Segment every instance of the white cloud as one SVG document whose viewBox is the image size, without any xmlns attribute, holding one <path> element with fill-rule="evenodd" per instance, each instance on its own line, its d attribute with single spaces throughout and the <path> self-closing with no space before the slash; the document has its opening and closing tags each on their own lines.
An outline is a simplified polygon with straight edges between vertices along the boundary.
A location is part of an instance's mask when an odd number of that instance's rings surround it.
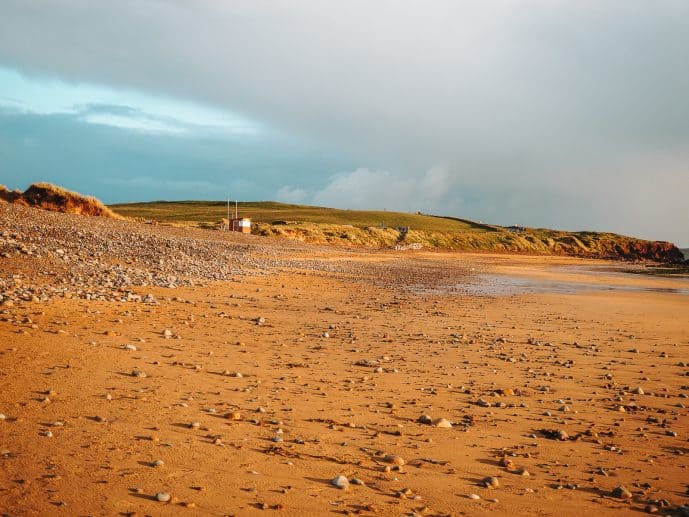
<svg viewBox="0 0 689 517">
<path fill-rule="evenodd" d="M 344 208 L 371 209 L 389 209 L 405 211 L 432 211 L 434 207 L 441 205 L 451 186 L 452 181 L 448 170 L 442 166 L 436 166 L 425 172 L 408 176 L 403 176 L 384 170 L 373 170 L 366 168 L 360 168 L 353 171 L 334 175 L 326 186 L 312 197 L 313 204 Z"/>
<path fill-rule="evenodd" d="M 276 192 L 275 197 L 277 201 L 288 203 L 301 203 L 307 198 L 308 192 L 304 189 L 303 189 L 287 185 L 282 187 Z"/>
</svg>

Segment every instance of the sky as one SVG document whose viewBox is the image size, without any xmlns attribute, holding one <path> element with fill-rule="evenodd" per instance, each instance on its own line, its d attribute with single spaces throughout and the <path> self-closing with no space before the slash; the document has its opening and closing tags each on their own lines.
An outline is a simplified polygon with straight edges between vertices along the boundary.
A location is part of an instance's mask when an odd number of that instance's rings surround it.
<svg viewBox="0 0 689 517">
<path fill-rule="evenodd" d="M 417 211 L 468 218 L 497 224 L 607 231 L 689 245 L 689 11 L 686 0 L 474 0 L 351 0 L 344 2 L 318 0 L 182 1 L 3 0 L 0 6 L 0 183 L 22 190 L 35 181 L 48 181 L 112 202 L 189 199 L 272 200 L 337 207 Z"/>
</svg>

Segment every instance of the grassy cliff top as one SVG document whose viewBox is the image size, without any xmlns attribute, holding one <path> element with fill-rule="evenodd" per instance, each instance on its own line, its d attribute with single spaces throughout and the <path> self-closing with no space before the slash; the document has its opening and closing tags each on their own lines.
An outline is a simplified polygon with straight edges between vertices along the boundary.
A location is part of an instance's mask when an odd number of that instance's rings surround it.
<svg viewBox="0 0 689 517">
<path fill-rule="evenodd" d="M 241 202 L 238 206 L 239 217 L 250 217 L 254 222 L 271 224 L 278 223 L 316 223 L 340 225 L 349 225 L 359 228 L 386 226 L 387 227 L 401 227 L 406 226 L 416 230 L 452 232 L 450 231 L 474 231 L 479 232 L 496 231 L 500 228 L 463 219 L 428 215 L 385 211 L 347 210 L 301 205 L 287 204 L 268 201 L 260 202 Z M 152 202 L 110 205 L 111 209 L 123 216 L 169 222 L 193 224 L 214 222 L 227 217 L 227 203 L 211 201 L 156 201 Z M 233 217 L 235 206 L 231 202 L 230 211 Z"/>
</svg>

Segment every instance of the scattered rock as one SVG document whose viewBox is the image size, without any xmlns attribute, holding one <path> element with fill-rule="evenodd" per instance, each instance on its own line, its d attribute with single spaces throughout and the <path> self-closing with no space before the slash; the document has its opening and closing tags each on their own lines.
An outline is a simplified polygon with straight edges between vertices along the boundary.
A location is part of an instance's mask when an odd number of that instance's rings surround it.
<svg viewBox="0 0 689 517">
<path fill-rule="evenodd" d="M 498 488 L 500 485 L 499 480 L 497 477 L 491 476 L 487 476 L 489 477 L 485 477 L 482 481 L 482 485 L 487 488 L 492 488 L 490 489 Z"/>
<path fill-rule="evenodd" d="M 406 463 L 404 459 L 401 456 L 397 455 L 387 455 L 382 458 L 383 462 L 394 465 L 401 466 L 405 465 Z"/>
<path fill-rule="evenodd" d="M 340 489 L 347 489 L 350 485 L 349 481 L 346 477 L 342 475 L 338 475 L 338 476 L 331 480 L 331 484 L 336 487 Z"/>
<path fill-rule="evenodd" d="M 433 421 L 433 425 L 438 428 L 452 428 L 452 423 L 448 420 L 444 418 L 439 418 Z"/>
<path fill-rule="evenodd" d="M 159 492 L 155 494 L 155 499 L 160 502 L 168 502 L 171 500 L 171 496 L 169 493 L 165 492 Z"/>
<path fill-rule="evenodd" d="M 616 486 L 612 491 L 612 496 L 619 499 L 631 499 L 633 496 L 631 492 L 623 486 Z"/>
</svg>

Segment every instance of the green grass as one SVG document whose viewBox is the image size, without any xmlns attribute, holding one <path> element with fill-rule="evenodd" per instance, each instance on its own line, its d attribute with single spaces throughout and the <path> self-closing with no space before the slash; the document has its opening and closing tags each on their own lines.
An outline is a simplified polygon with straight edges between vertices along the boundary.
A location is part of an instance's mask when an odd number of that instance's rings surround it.
<svg viewBox="0 0 689 517">
<path fill-rule="evenodd" d="M 588 232 L 567 232 L 545 229 L 527 228 L 524 232 L 510 233 L 507 229 L 458 218 L 384 211 L 346 210 L 271 202 L 241 202 L 239 206 L 239 217 L 250 217 L 253 222 L 252 233 L 257 235 L 283 237 L 309 242 L 350 246 L 391 247 L 397 244 L 419 244 L 425 248 L 565 255 L 604 258 L 645 258 L 667 262 L 681 262 L 681 255 L 677 249 L 665 243 L 656 243 L 608 233 Z M 165 223 L 218 229 L 218 223 L 227 216 L 227 202 L 199 201 L 182 201 L 176 202 L 156 201 L 152 202 L 110 205 L 111 209 L 122 216 Z M 410 227 L 409 233 L 403 235 L 395 228 Z"/>
<path fill-rule="evenodd" d="M 496 231 L 494 227 L 456 218 L 383 211 L 346 210 L 271 202 L 241 202 L 238 207 L 240 217 L 250 217 L 253 222 L 272 224 L 277 222 L 300 223 L 315 223 L 335 225 L 350 225 L 358 228 L 379 227 L 383 225 L 387 227 L 397 227 L 408 226 L 415 230 L 450 232 L 474 232 Z M 155 220 L 162 222 L 198 225 L 202 223 L 214 223 L 227 216 L 227 202 L 199 201 L 182 201 L 176 202 L 157 201 L 153 202 L 109 205 L 118 214 L 128 217 Z M 234 204 L 231 203 L 231 213 L 234 213 Z"/>
</svg>

